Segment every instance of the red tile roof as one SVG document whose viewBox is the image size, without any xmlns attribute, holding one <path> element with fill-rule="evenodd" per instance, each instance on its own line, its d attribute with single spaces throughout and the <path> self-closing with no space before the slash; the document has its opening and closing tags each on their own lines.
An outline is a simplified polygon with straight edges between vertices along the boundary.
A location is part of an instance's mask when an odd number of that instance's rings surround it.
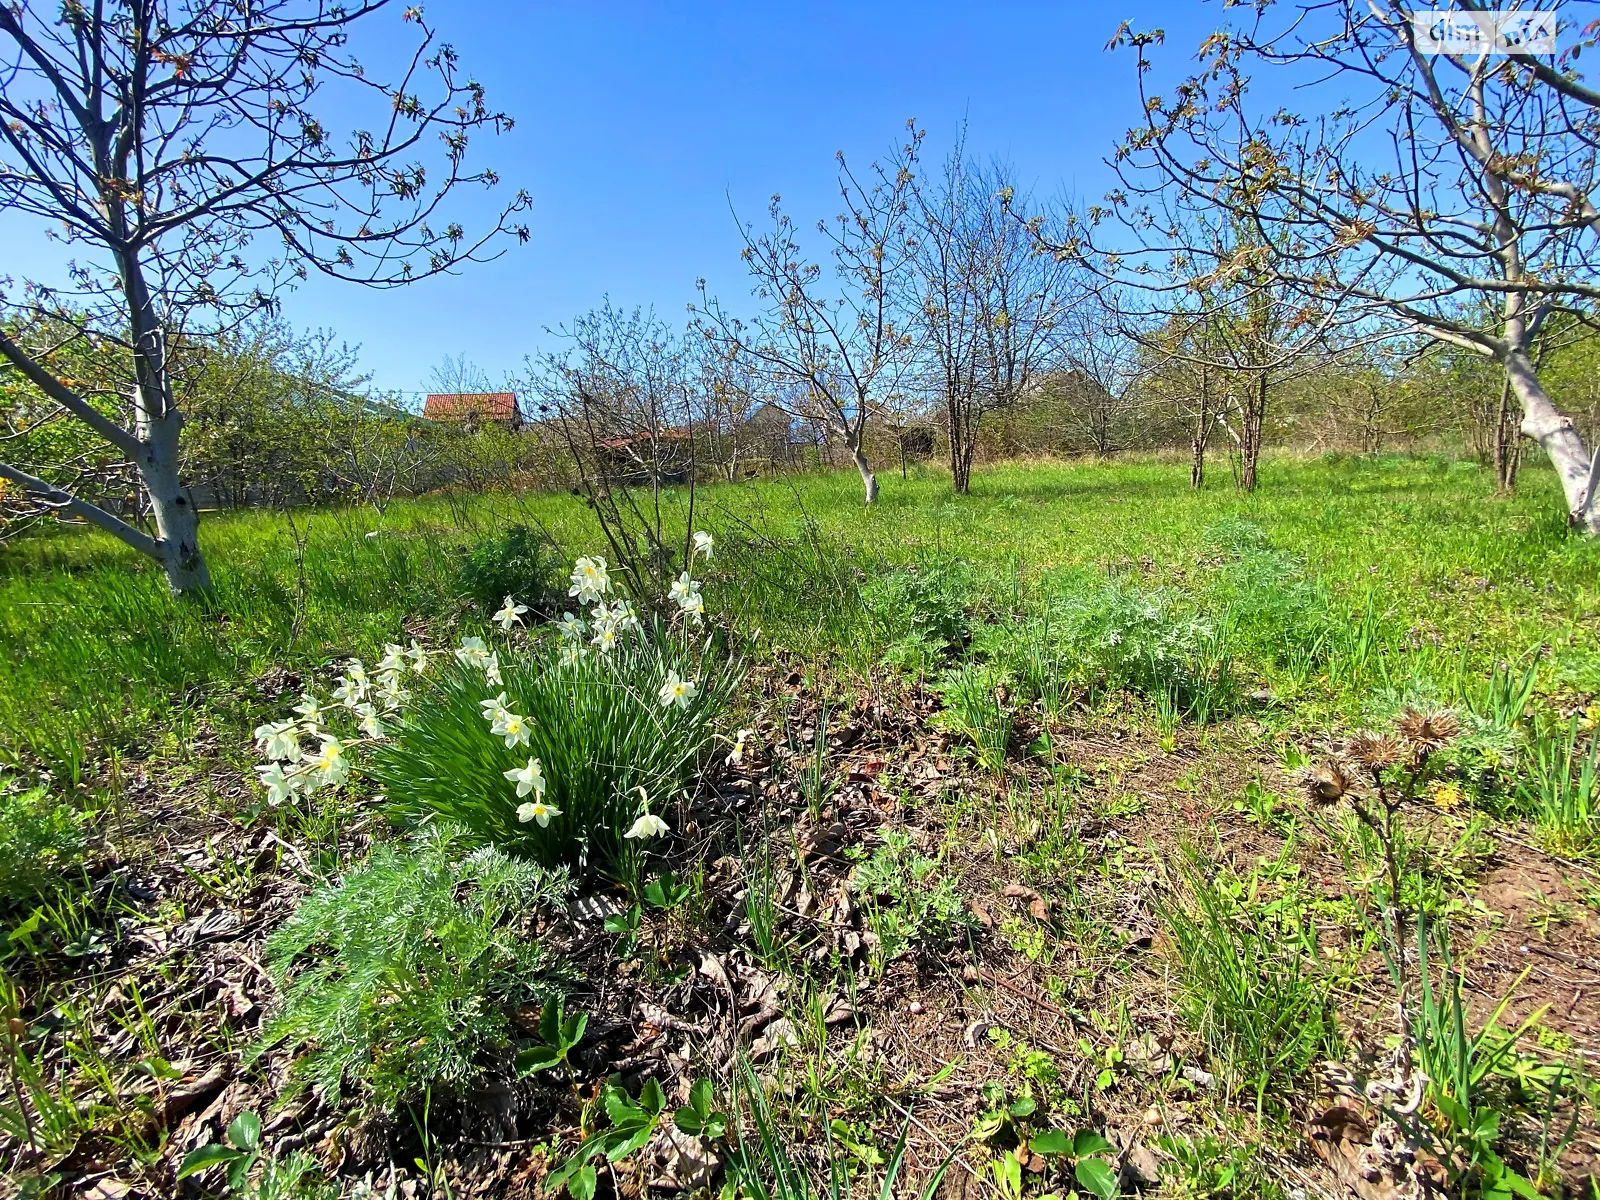
<svg viewBox="0 0 1600 1200">
<path fill-rule="evenodd" d="M 515 394 L 510 392 L 487 393 L 427 394 L 422 415 L 429 420 L 459 421 L 473 418 L 496 421 L 515 422 L 519 416 Z"/>
</svg>

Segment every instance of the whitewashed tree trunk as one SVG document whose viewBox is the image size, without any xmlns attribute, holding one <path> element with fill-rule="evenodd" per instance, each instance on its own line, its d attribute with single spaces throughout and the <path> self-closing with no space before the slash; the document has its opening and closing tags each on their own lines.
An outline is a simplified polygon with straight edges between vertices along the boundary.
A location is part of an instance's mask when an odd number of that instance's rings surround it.
<svg viewBox="0 0 1600 1200">
<path fill-rule="evenodd" d="M 861 477 L 865 495 L 865 505 L 869 507 L 875 503 L 878 495 L 878 481 L 862 449 L 860 432 L 858 431 L 850 435 L 847 442 L 851 458 Z"/>
<path fill-rule="evenodd" d="M 1600 505 L 1596 504 L 1597 477 L 1600 473 L 1600 457 L 1585 450 L 1581 436 L 1570 418 L 1561 413 L 1541 386 L 1531 361 L 1520 351 L 1509 354 L 1505 360 L 1507 376 L 1523 410 L 1522 433 L 1541 444 L 1555 469 L 1561 483 L 1572 525 L 1590 535 L 1600 535 Z"/>
<path fill-rule="evenodd" d="M 143 431 L 143 454 L 137 465 L 149 501 L 156 530 L 155 555 L 161 564 L 173 593 L 179 595 L 208 593 L 211 588 L 209 570 L 198 544 L 198 513 L 186 488 L 182 486 L 179 476 L 179 437 L 182 417 L 175 408 Z"/>
</svg>

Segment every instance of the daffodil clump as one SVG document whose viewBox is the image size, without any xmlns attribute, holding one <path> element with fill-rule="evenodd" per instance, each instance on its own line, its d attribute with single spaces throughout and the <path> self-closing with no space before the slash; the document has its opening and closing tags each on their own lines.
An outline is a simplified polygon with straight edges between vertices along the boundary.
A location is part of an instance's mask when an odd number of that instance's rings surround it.
<svg viewBox="0 0 1600 1200">
<path fill-rule="evenodd" d="M 445 819 L 504 849 L 547 863 L 614 865 L 627 852 L 670 832 L 669 809 L 689 788 L 697 764 L 717 736 L 713 728 L 737 681 L 737 670 L 696 634 L 706 619 L 704 593 L 691 571 L 714 552 L 711 535 L 695 533 L 689 566 L 672 584 L 662 606 L 671 616 L 644 621 L 632 602 L 618 594 L 605 558 L 585 555 L 572 568 L 569 595 L 576 607 L 554 622 L 555 638 L 519 635 L 527 608 L 509 596 L 493 619 L 509 640 L 498 649 L 480 637 L 466 637 L 417 702 L 403 710 L 371 757 L 370 773 L 386 792 L 391 811 L 406 823 Z M 742 758 L 749 731 L 733 740 L 735 761 Z"/>
<path fill-rule="evenodd" d="M 350 772 L 350 751 L 385 737 L 386 723 L 395 720 L 413 695 L 406 684 L 427 670 L 430 654 L 414 639 L 409 649 L 390 643 L 371 677 L 361 659 L 349 659 L 328 703 L 321 702 L 310 690 L 303 692 L 293 719 L 262 724 L 254 732 L 255 741 L 266 761 L 255 769 L 269 804 L 276 806 L 297 797 L 305 797 L 343 785 Z"/>
</svg>

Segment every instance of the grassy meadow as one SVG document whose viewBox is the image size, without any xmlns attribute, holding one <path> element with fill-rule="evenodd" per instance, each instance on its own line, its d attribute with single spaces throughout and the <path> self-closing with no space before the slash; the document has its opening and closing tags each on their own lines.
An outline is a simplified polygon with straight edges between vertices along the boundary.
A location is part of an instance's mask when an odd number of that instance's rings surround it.
<svg viewBox="0 0 1600 1200">
<path fill-rule="evenodd" d="M 217 591 L 209 605 L 172 601 L 158 572 L 102 536 L 69 529 L 0 546 L 0 920 L 0 1005 L 12 1019 L 0 1151 L 31 1196 L 117 1181 L 116 1195 L 370 1196 L 404 1178 L 408 1195 L 824 1195 L 830 1177 L 890 1195 L 1342 1196 L 1360 1172 L 1378 1195 L 1596 1195 L 1600 849 L 1600 548 L 1567 533 L 1553 476 L 1530 469 L 1510 498 L 1477 466 L 1440 457 L 1282 457 L 1264 462 L 1260 490 L 1243 496 L 1221 468 L 1194 491 L 1186 463 L 1148 459 L 995 465 L 958 498 L 938 468 L 884 475 L 881 503 L 864 512 L 853 472 L 707 486 L 661 497 L 669 529 L 709 531 L 715 553 L 688 561 L 705 593 L 706 625 L 675 611 L 635 635 L 654 649 L 583 658 L 533 618 L 502 632 L 462 582 L 468 552 L 521 524 L 543 536 L 562 567 L 605 548 L 591 511 L 572 494 L 433 497 L 375 509 L 210 514 L 201 527 Z M 255 739 L 296 700 L 414 640 L 440 664 L 335 773 L 281 804 L 263 800 Z M 481 637 L 537 731 L 518 744 L 472 657 L 447 651 Z M 1383 1120 L 1395 1121 L 1414 1153 L 1355 1161 Z M 560 841 L 592 809 L 607 835 Z M 464 768 L 480 709 L 497 724 Z M 699 688 L 654 699 L 667 669 Z M 589 739 L 564 768 L 561 728 Z"/>
<path fill-rule="evenodd" d="M 700 521 L 726 545 L 724 607 L 744 634 L 763 632 L 755 654 L 775 646 L 868 672 L 882 652 L 879 629 L 861 618 L 859 579 L 892 567 L 947 559 L 972 563 L 995 602 L 1022 603 L 1039 576 L 1064 566 L 1086 566 L 1176 589 L 1211 612 L 1237 607 L 1246 620 L 1249 666 L 1271 681 L 1273 631 L 1249 615 L 1270 600 L 1251 587 L 1310 583 L 1336 618 L 1372 623 L 1371 673 L 1347 681 L 1361 686 L 1383 676 L 1425 678 L 1448 691 L 1501 662 L 1546 656 L 1545 683 L 1600 692 L 1600 552 L 1565 535 L 1553 477 L 1532 470 L 1516 498 L 1497 498 L 1484 473 L 1468 462 L 1398 457 L 1268 461 L 1259 493 L 1243 496 L 1218 471 L 1204 491 L 1191 490 L 1184 468 L 1156 462 L 1007 465 L 980 473 L 969 496 L 955 497 L 939 470 L 885 477 L 881 504 L 863 512 L 855 477 L 847 473 L 712 487 L 698 495 Z M 0 741 L 16 759 L 34 759 L 69 774 L 107 747 L 175 753 L 198 726 L 230 718 L 234 738 L 256 717 L 239 686 L 270 667 L 368 654 L 409 628 L 480 623 L 454 590 L 454 572 L 463 548 L 515 522 L 546 530 L 572 557 L 601 544 L 588 511 L 569 495 L 488 496 L 396 502 L 381 514 L 369 509 L 212 515 L 204 527 L 218 592 L 214 611 L 171 601 L 158 572 L 106 536 L 72 531 L 6 546 L 0 553 L 0 641 L 10 668 L 0 686 Z M 1337 678 L 1299 690 L 1302 701 L 1355 717 L 1364 697 Z M 1252 578 L 1247 568 L 1263 549 L 1270 579 Z"/>
</svg>

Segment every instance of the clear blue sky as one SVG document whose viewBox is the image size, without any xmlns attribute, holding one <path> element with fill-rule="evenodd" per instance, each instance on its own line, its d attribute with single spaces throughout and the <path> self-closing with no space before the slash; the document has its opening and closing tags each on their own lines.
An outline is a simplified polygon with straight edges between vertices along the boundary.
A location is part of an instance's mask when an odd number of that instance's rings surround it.
<svg viewBox="0 0 1600 1200">
<path fill-rule="evenodd" d="M 1136 114 L 1132 55 L 1103 48 L 1123 18 L 1168 31 L 1167 62 L 1178 71 L 1205 31 L 1224 17 L 1220 5 L 1168 0 L 1107 5 L 954 0 L 758 3 L 429 0 L 425 11 L 487 90 L 488 102 L 517 118 L 512 133 L 474 145 L 474 161 L 497 168 L 507 189 L 526 188 L 534 198 L 530 240 L 494 263 L 387 293 L 317 281 L 286 297 L 285 312 L 297 325 L 328 327 L 362 348 L 363 365 L 381 388 L 421 389 L 440 358 L 464 352 L 498 380 L 549 339 L 544 331 L 603 301 L 648 305 L 678 324 L 699 276 L 735 311 L 747 307 L 748 294 L 730 202 L 744 220 L 764 221 L 767 198 L 779 191 L 804 231 L 835 211 L 834 151 L 865 161 L 893 144 L 910 116 L 928 131 L 927 158 L 939 159 L 965 116 L 972 151 L 1012 161 L 1022 181 L 1038 190 L 1097 199 L 1109 184 L 1103 161 Z M 58 252 L 4 221 L 7 272 L 49 274 Z M 374 23 L 399 28 L 400 1 Z"/>
</svg>

